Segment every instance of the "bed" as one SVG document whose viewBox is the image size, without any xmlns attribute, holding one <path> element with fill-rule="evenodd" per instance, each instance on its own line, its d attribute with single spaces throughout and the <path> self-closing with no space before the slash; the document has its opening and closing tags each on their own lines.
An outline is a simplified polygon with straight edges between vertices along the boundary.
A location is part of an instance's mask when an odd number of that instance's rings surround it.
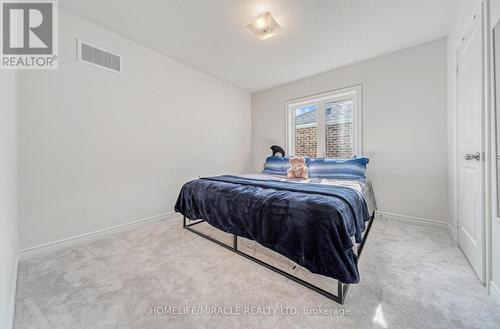
<svg viewBox="0 0 500 329">
<path fill-rule="evenodd" d="M 373 221 L 376 204 L 372 184 L 364 179 L 327 179 L 323 178 L 295 179 L 282 176 L 262 173 L 264 174 L 229 175 L 202 178 L 188 182 L 182 187 L 174 209 L 183 215 L 183 225 L 186 229 L 212 241 L 295 281 L 339 303 L 343 303 L 350 284 L 359 283 L 360 277 L 357 263 Z M 269 264 L 238 249 L 238 237 L 249 239 L 286 257 L 311 272 L 337 280 L 337 292 L 327 291 Z M 205 222 L 215 228 L 230 234 L 234 237 L 232 245 L 228 245 L 195 229 L 195 225 Z"/>
</svg>

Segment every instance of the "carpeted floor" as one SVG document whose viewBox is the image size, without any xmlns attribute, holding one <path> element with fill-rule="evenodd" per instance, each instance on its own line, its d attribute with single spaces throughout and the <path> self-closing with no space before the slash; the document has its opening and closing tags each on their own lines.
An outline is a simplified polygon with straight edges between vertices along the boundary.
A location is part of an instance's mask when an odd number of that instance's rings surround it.
<svg viewBox="0 0 500 329">
<path fill-rule="evenodd" d="M 15 325 L 17 329 L 76 328 L 105 329 L 154 328 L 420 328 L 500 328 L 500 307 L 496 305 L 476 278 L 462 254 L 445 231 L 376 219 L 360 262 L 361 284 L 351 286 L 345 305 L 341 306 L 273 272 L 182 229 L 180 218 L 151 224 L 65 250 L 37 256 L 21 262 L 19 271 Z M 262 257 L 274 258 L 275 263 L 302 276 L 306 276 L 335 291 L 336 282 L 309 274 L 280 257 L 265 253 Z M 241 242 L 241 246 L 251 252 L 260 254 L 262 250 L 254 244 Z"/>
</svg>

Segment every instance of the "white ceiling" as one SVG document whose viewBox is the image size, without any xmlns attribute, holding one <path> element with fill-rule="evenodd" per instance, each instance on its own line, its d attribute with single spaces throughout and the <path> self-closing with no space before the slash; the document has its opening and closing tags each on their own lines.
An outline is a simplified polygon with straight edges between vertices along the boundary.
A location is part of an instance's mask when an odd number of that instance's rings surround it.
<svg viewBox="0 0 500 329">
<path fill-rule="evenodd" d="M 213 76 L 252 92 L 265 89 L 379 55 L 446 36 L 461 1 L 467 0 L 269 0 L 145 0 L 59 0 L 61 7 L 71 13 L 86 19 Z M 270 11 L 283 28 L 280 34 L 267 40 L 261 41 L 247 29 L 246 25 L 264 11 Z"/>
</svg>

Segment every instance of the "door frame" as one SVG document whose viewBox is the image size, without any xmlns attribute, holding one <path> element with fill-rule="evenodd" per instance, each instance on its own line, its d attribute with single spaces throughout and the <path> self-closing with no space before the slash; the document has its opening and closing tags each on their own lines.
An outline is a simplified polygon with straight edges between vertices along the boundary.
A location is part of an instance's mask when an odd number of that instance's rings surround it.
<svg viewBox="0 0 500 329">
<path fill-rule="evenodd" d="M 491 268 L 492 260 L 491 256 L 492 252 L 491 237 L 491 222 L 493 218 L 492 206 L 493 200 L 493 189 L 496 188 L 496 184 L 492 184 L 492 166 L 493 154 L 496 159 L 496 151 L 492 152 L 494 143 L 491 138 L 492 134 L 492 118 L 495 116 L 491 113 L 496 109 L 492 104 L 492 97 L 494 94 L 492 90 L 494 74 L 492 74 L 493 65 L 492 60 L 492 30 L 490 26 L 490 0 L 482 0 L 483 29 L 483 70 L 484 74 L 483 78 L 484 96 L 483 116 L 484 140 L 484 157 L 485 161 L 484 174 L 484 198 L 484 222 L 483 226 L 484 240 L 484 255 L 485 285 L 488 291 L 490 290 L 490 284 L 492 275 Z"/>
<path fill-rule="evenodd" d="M 489 152 L 490 156 L 487 164 L 489 167 L 487 174 L 489 174 L 489 194 L 490 192 L 489 216 L 486 225 L 486 257 L 487 262 L 486 271 L 486 277 L 487 281 L 486 286 L 490 295 L 494 296 L 495 292 L 492 283 L 493 246 L 492 242 L 493 238 L 493 222 L 500 222 L 500 213 L 497 195 L 500 191 L 500 186 L 497 186 L 498 178 L 498 165 L 497 156 L 499 145 L 497 145 L 497 112 L 500 111 L 500 100 L 496 96 L 496 83 L 500 83 L 500 79 L 495 78 L 496 71 L 495 62 L 495 34 L 494 30 L 496 26 L 500 21 L 491 22 L 490 0 L 486 0 L 488 16 L 488 23 L 486 26 L 486 34 L 489 38 L 487 44 L 489 57 L 487 63 L 489 69 L 487 71 L 488 77 L 489 107 L 488 114 L 490 121 L 490 125 L 486 125 L 489 130 L 489 134 L 487 139 L 489 146 Z"/>
</svg>

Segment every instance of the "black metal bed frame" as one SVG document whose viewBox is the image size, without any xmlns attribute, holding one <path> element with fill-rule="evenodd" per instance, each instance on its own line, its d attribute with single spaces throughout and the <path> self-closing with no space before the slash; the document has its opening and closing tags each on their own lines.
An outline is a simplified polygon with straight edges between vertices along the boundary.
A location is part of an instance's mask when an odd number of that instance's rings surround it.
<svg viewBox="0 0 500 329">
<path fill-rule="evenodd" d="M 345 284 L 337 280 L 337 295 L 312 284 L 259 259 L 241 251 L 238 248 L 238 236 L 234 234 L 233 237 L 233 245 L 230 246 L 206 234 L 191 228 L 194 226 L 201 223 L 206 222 L 206 220 L 200 220 L 190 221 L 190 223 L 185 222 L 187 217 L 183 216 L 183 228 L 200 236 L 219 245 L 271 270 L 324 296 L 340 304 L 344 304 L 347 293 L 350 285 L 349 284 Z M 362 241 L 358 246 L 357 253 L 358 261 L 374 220 L 374 216 L 372 216 L 364 233 Z"/>
</svg>

